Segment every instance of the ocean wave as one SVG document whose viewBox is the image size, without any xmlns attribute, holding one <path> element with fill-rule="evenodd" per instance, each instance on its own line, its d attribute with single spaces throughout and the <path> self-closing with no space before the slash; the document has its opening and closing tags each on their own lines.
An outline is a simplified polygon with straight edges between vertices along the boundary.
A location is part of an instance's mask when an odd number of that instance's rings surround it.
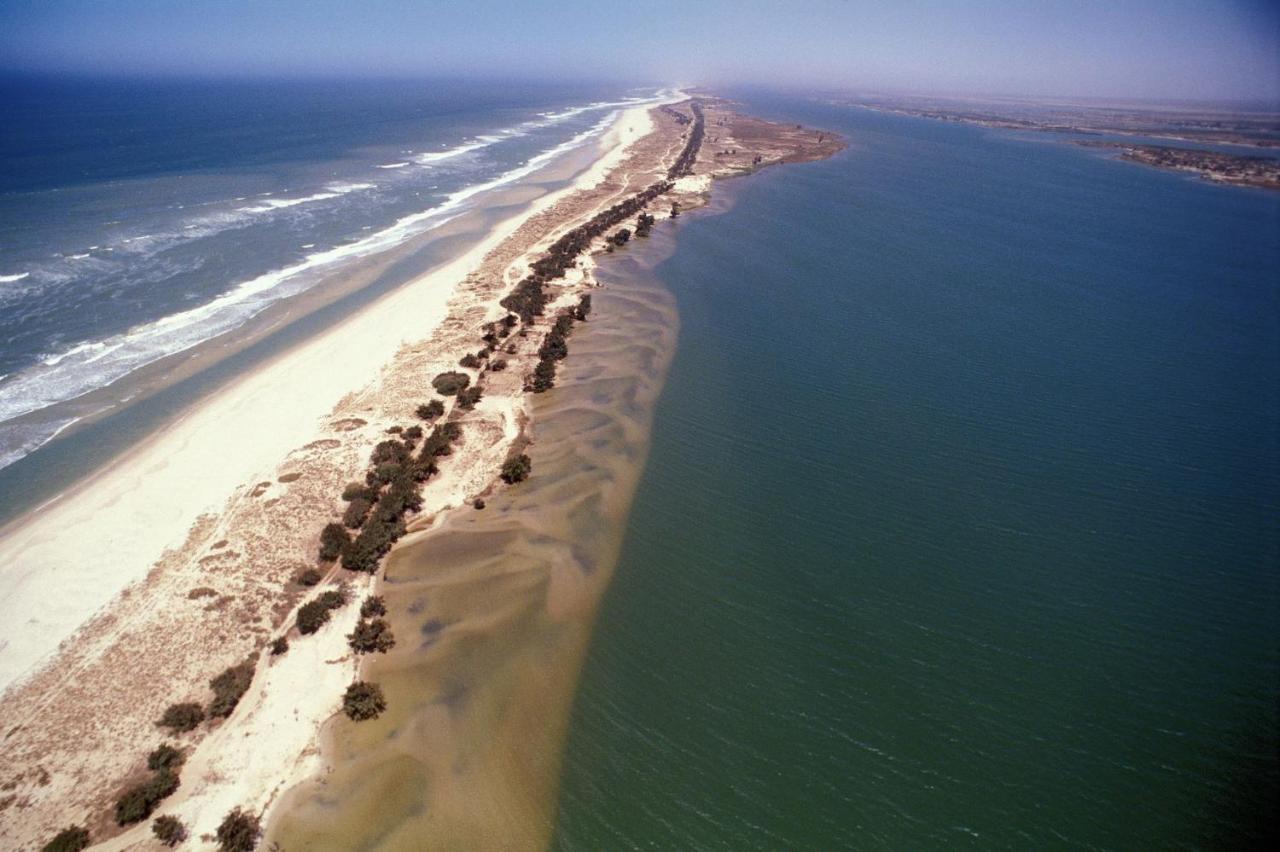
<svg viewBox="0 0 1280 852">
<path fill-rule="evenodd" d="M 23 273 L 0 275 L 0 283 L 10 283 L 19 281 L 27 278 L 31 274 L 28 272 L 23 272 Z"/>
<path fill-rule="evenodd" d="M 406 167 L 411 164 L 407 161 L 401 162 L 377 165 L 376 168 L 383 169 L 397 169 Z"/>
<path fill-rule="evenodd" d="M 616 111 L 588 129 L 492 179 L 453 192 L 438 206 L 399 218 L 389 226 L 347 244 L 309 254 L 299 262 L 246 280 L 212 301 L 100 340 L 80 342 L 63 352 L 47 354 L 39 363 L 19 372 L 0 387 L 0 423 L 75 398 L 109 384 L 150 363 L 182 351 L 243 324 L 271 304 L 305 290 L 315 281 L 307 275 L 347 260 L 385 250 L 456 218 L 465 203 L 481 194 L 517 181 L 600 133 L 613 121 Z M 1 450 L 6 457 L 14 448 L 6 446 Z"/>
</svg>

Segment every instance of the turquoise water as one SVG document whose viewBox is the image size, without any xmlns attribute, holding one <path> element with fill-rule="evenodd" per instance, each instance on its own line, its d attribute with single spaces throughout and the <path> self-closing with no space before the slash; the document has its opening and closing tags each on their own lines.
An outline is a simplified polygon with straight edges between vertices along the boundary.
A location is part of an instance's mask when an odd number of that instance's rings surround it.
<svg viewBox="0 0 1280 852">
<path fill-rule="evenodd" d="M 1277 640 L 1280 482 L 1278 455 L 1280 196 L 1210 185 L 1038 138 L 755 96 L 754 112 L 843 131 L 852 147 L 833 161 L 773 169 L 729 186 L 731 210 L 684 221 L 675 253 L 656 270 L 678 299 L 681 341 L 657 413 L 651 457 L 635 503 L 621 561 L 601 611 L 570 728 L 555 849 L 1110 848 L 1238 848 L 1271 839 L 1265 813 L 1276 799 L 1280 647 Z"/>
</svg>

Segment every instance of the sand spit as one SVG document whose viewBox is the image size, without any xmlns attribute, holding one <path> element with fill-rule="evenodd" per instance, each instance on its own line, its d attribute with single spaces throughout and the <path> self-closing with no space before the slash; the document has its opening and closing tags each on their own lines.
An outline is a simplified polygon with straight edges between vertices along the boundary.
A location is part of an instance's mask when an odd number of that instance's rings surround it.
<svg viewBox="0 0 1280 852">
<path fill-rule="evenodd" d="M 0 699 L 0 846 L 33 847 L 69 823 L 82 823 L 105 848 L 157 848 L 146 822 L 120 835 L 111 816 L 115 798 L 144 775 L 145 754 L 166 738 L 152 723 L 170 702 L 209 700 L 209 679 L 248 657 L 258 660 L 253 685 L 229 719 L 173 739 L 189 752 L 180 789 L 155 812 L 183 818 L 197 846 L 209 846 L 212 829 L 233 804 L 263 816 L 284 791 L 319 768 L 316 735 L 357 667 L 344 642 L 356 613 L 351 604 L 315 636 L 290 635 L 291 649 L 281 658 L 264 655 L 266 643 L 292 624 L 292 612 L 309 590 L 290 581 L 314 563 L 319 528 L 340 513 L 342 485 L 363 476 L 369 452 L 391 426 L 410 426 L 435 374 L 456 367 L 460 355 L 479 347 L 480 326 L 505 314 L 496 303 L 525 273 L 529 262 L 559 235 L 651 182 L 680 153 L 684 126 L 668 112 L 638 108 L 623 113 L 600 144 L 598 159 L 567 188 L 540 198 L 527 212 L 501 223 L 467 255 L 390 293 L 341 324 L 238 380 L 75 492 L 20 525 L 0 545 L 0 560 L 13 568 L 15 594 L 2 605 L 7 624 L 22 624 L 31 612 L 60 616 L 67 638 L 41 668 L 12 685 Z M 513 341 L 509 370 L 485 375 L 485 398 L 462 417 L 463 441 L 423 491 L 424 506 L 409 528 L 422 531 L 442 522 L 446 511 L 493 489 L 498 469 L 530 416 L 522 380 L 536 362 L 541 330 Z M 708 135 L 721 140 L 696 169 L 697 176 L 738 174 L 773 161 L 831 155 L 839 143 L 816 144 L 814 133 L 736 117 L 717 104 L 708 109 Z M 698 182 L 679 187 L 650 211 L 661 218 L 673 200 L 686 210 L 705 201 L 707 187 Z M 552 289 L 565 303 L 595 284 L 589 259 Z M 357 598 L 368 578 L 334 569 L 321 589 L 343 581 Z M 7 682 L 23 677 L 21 665 L 0 672 Z"/>
</svg>

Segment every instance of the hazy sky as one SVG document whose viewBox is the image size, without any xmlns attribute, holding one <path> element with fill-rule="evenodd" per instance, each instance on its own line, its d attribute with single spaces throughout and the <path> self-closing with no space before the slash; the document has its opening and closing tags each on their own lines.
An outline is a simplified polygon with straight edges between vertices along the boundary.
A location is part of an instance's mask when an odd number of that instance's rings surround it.
<svg viewBox="0 0 1280 852">
<path fill-rule="evenodd" d="M 0 68 L 90 71 L 94 73 L 373 75 L 399 76 L 429 74 L 610 78 L 709 84 L 741 82 L 888 90 L 1141 97 L 1280 99 L 1280 0 L 781 0 L 556 0 L 143 0 L 0 0 Z"/>
</svg>

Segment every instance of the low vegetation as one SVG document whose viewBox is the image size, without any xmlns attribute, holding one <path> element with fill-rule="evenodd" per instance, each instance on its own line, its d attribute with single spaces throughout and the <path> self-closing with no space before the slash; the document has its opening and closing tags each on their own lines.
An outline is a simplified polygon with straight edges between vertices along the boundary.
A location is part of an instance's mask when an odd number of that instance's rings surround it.
<svg viewBox="0 0 1280 852">
<path fill-rule="evenodd" d="M 235 808 L 224 817 L 215 834 L 220 852 L 251 852 L 256 846 L 261 830 L 260 822 L 256 816 L 246 813 L 239 808 Z"/>
<path fill-rule="evenodd" d="M 162 769 L 153 773 L 150 778 L 127 791 L 116 801 L 115 818 L 118 825 L 123 826 L 135 823 L 148 818 L 161 801 L 176 791 L 179 785 L 178 775 L 166 769 Z"/>
<path fill-rule="evenodd" d="M 175 847 L 187 839 L 188 833 L 184 824 L 174 816 L 161 816 L 154 821 L 152 825 L 153 834 L 165 847 Z"/>
<path fill-rule="evenodd" d="M 526 480 L 531 471 L 531 460 L 527 454 L 521 454 L 508 459 L 503 465 L 501 471 L 501 477 L 507 484 L 514 484 Z"/>
<path fill-rule="evenodd" d="M 437 418 L 444 413 L 444 408 L 443 403 L 439 400 L 432 400 L 429 402 L 418 406 L 415 412 L 420 419 L 427 420 L 432 420 Z"/>
<path fill-rule="evenodd" d="M 289 648 L 287 637 L 281 636 L 272 641 L 270 648 L 270 652 L 272 656 L 279 656 L 285 654 Z"/>
<path fill-rule="evenodd" d="M 208 708 L 208 715 L 212 718 L 224 718 L 231 715 L 238 703 L 250 686 L 254 675 L 255 665 L 252 658 L 227 669 L 209 682 L 215 696 Z"/>
<path fill-rule="evenodd" d="M 386 700 L 381 688 L 375 683 L 360 681 L 356 681 L 347 688 L 343 698 L 343 709 L 347 716 L 356 722 L 375 718 L 386 710 Z"/>
<path fill-rule="evenodd" d="M 158 726 L 167 728 L 177 733 L 190 732 L 202 723 L 205 717 L 204 711 L 200 704 L 192 702 L 184 702 L 170 705 L 157 723 Z"/>
<path fill-rule="evenodd" d="M 90 845 L 90 837 L 88 831 L 82 827 L 73 825 L 61 831 L 41 848 L 41 852 L 79 852 Z"/>
<path fill-rule="evenodd" d="M 336 560 L 340 555 L 342 551 L 350 542 L 350 536 L 345 525 L 341 523 L 331 522 L 323 528 L 320 539 L 320 548 L 319 557 L 321 561 L 328 562 Z"/>
<path fill-rule="evenodd" d="M 469 386 L 471 380 L 468 374 L 450 371 L 438 375 L 432 380 L 432 384 L 436 391 L 444 396 L 454 396 L 461 390 Z"/>
<path fill-rule="evenodd" d="M 361 604 L 360 614 L 362 618 L 368 618 L 385 615 L 387 611 L 384 598 L 381 596 L 370 596 Z"/>
<path fill-rule="evenodd" d="M 164 770 L 177 771 L 185 761 L 185 756 L 184 752 L 168 743 L 163 743 L 149 754 L 147 760 L 148 769 L 154 771 Z"/>
<path fill-rule="evenodd" d="M 348 635 L 349 645 L 356 654 L 378 653 L 385 653 L 395 646 L 395 639 L 388 623 L 382 618 L 362 619 L 358 623 L 353 633 Z"/>
</svg>

